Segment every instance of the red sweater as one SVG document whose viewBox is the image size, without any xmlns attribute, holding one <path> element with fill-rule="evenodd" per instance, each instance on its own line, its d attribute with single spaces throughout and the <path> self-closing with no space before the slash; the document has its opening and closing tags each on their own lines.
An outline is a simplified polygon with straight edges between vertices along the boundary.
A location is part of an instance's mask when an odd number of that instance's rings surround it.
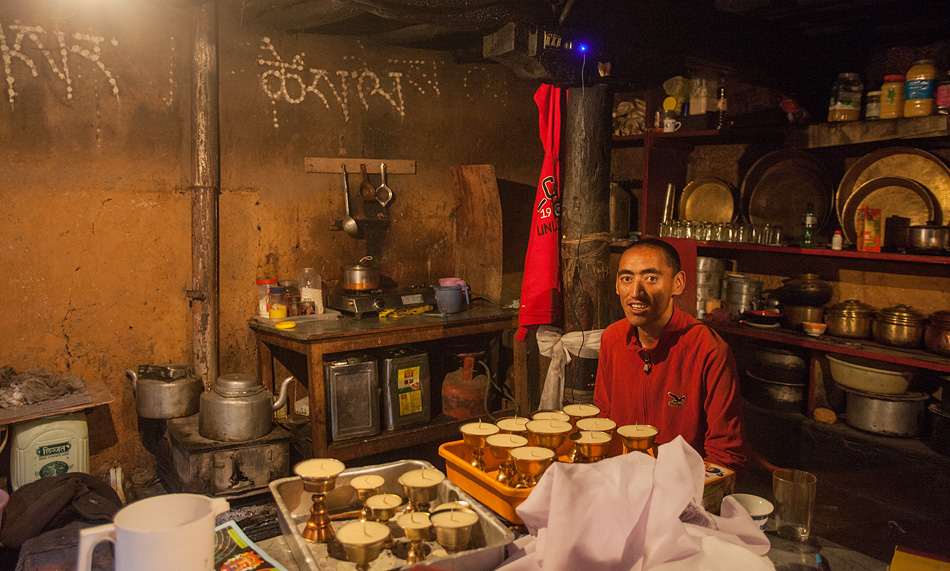
<svg viewBox="0 0 950 571">
<path fill-rule="evenodd" d="M 657 443 L 666 443 L 681 434 L 707 461 L 725 466 L 740 472 L 746 462 L 742 431 L 742 411 L 735 362 L 729 346 L 714 332 L 697 320 L 674 306 L 673 315 L 653 349 L 643 349 L 635 329 L 624 319 L 607 326 L 602 335 L 593 403 L 601 409 L 601 414 L 617 422 L 619 426 L 630 424 L 649 424 L 659 428 Z"/>
</svg>

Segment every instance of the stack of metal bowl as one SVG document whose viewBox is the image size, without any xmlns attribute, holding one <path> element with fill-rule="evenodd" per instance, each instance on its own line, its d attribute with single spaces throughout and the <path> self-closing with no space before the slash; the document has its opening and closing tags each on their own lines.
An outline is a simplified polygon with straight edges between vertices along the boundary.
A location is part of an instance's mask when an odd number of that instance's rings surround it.
<svg viewBox="0 0 950 571">
<path fill-rule="evenodd" d="M 704 315 L 706 308 L 706 301 L 720 299 L 721 291 L 721 283 L 724 270 L 724 265 L 722 261 L 715 258 L 698 256 L 697 259 L 697 315 Z"/>
<path fill-rule="evenodd" d="M 756 304 L 760 298 L 762 293 L 762 282 L 747 277 L 739 274 L 728 274 L 723 281 L 725 289 L 725 304 L 733 320 L 737 320 L 739 315 L 749 310 L 755 309 Z"/>
</svg>

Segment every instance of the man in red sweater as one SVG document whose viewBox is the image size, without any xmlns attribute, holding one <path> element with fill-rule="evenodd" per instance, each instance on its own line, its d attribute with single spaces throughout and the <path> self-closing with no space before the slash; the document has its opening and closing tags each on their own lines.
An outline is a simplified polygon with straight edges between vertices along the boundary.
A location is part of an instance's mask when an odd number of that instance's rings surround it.
<svg viewBox="0 0 950 571">
<path fill-rule="evenodd" d="M 673 297 L 683 292 L 686 282 L 677 251 L 668 243 L 655 239 L 645 239 L 635 243 L 624 252 L 620 260 L 616 287 L 626 318 L 610 325 L 603 331 L 593 403 L 601 409 L 601 414 L 622 425 L 629 424 L 650 424 L 658 429 L 657 443 L 669 442 L 680 434 L 708 461 L 741 472 L 747 462 L 742 431 L 742 413 L 735 362 L 729 346 L 714 332 L 693 317 L 674 307 Z"/>
</svg>

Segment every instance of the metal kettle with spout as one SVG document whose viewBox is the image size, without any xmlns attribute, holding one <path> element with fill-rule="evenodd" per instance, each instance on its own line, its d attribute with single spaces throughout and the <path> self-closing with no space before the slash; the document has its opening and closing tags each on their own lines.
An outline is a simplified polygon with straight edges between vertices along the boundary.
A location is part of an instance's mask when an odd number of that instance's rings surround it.
<svg viewBox="0 0 950 571">
<path fill-rule="evenodd" d="M 203 437 L 211 440 L 232 442 L 252 440 L 266 436 L 273 429 L 272 414 L 286 404 L 288 387 L 294 376 L 288 377 L 282 382 L 277 400 L 273 401 L 272 394 L 265 389 L 261 381 L 254 375 L 237 373 L 219 376 L 210 389 L 206 391 L 200 397 L 199 434 Z"/>
<path fill-rule="evenodd" d="M 199 397 L 203 390 L 202 382 L 194 376 L 189 366 L 182 363 L 167 363 L 156 365 L 138 365 L 137 372 L 129 369 L 124 372 L 131 381 L 138 415 L 143 418 L 158 419 L 170 419 L 191 416 L 199 411 Z"/>
</svg>

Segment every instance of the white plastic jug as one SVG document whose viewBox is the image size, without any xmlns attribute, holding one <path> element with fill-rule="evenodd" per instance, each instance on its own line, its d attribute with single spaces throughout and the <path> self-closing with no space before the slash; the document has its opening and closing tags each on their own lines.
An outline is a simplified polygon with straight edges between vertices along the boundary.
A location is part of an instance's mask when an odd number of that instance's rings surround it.
<svg viewBox="0 0 950 571">
<path fill-rule="evenodd" d="M 229 508 L 228 500 L 192 494 L 168 494 L 138 501 L 119 510 L 114 519 L 114 523 L 80 530 L 78 550 L 78 571 L 91 571 L 92 552 L 95 545 L 104 540 L 112 541 L 115 546 L 115 571 L 209 571 L 214 566 L 215 532 L 215 517 Z"/>
</svg>

